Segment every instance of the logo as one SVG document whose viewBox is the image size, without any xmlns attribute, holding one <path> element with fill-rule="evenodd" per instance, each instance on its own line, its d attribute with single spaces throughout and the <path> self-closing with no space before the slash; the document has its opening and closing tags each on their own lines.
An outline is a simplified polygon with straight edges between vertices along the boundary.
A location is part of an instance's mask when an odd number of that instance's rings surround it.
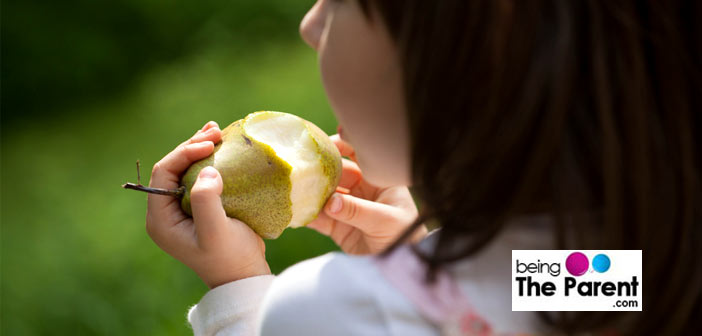
<svg viewBox="0 0 702 336">
<path fill-rule="evenodd" d="M 583 275 L 587 271 L 589 266 L 588 259 L 586 255 L 580 252 L 573 252 L 567 257 L 566 262 L 566 268 L 571 275 L 575 276 L 579 276 Z M 592 263 L 592 267 L 594 271 L 601 273 L 606 272 L 609 268 L 611 262 L 609 258 L 606 254 L 597 254 L 593 259 Z"/>
<path fill-rule="evenodd" d="M 642 311 L 641 250 L 574 251 L 556 250 L 512 250 L 512 311 Z"/>
</svg>

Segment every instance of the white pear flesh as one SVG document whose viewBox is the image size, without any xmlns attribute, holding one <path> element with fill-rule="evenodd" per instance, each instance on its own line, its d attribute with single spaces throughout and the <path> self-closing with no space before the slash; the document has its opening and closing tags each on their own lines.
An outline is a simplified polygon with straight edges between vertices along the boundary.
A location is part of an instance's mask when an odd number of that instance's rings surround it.
<svg viewBox="0 0 702 336">
<path fill-rule="evenodd" d="M 294 115 L 274 112 L 253 113 L 246 117 L 242 125 L 245 133 L 256 140 L 269 146 L 274 150 L 277 156 L 289 164 L 292 168 L 290 175 L 291 187 L 290 197 L 291 203 L 292 217 L 288 226 L 293 228 L 303 226 L 316 217 L 320 209 L 319 205 L 325 196 L 325 192 L 329 185 L 329 178 L 325 175 L 319 146 L 311 134 L 306 121 Z"/>
</svg>

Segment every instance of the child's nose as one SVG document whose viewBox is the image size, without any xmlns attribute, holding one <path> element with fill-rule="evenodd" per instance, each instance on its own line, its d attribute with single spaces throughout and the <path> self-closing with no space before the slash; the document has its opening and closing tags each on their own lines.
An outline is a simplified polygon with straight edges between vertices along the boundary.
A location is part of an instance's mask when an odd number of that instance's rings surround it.
<svg viewBox="0 0 702 336">
<path fill-rule="evenodd" d="M 302 20 L 299 28 L 300 34 L 303 40 L 314 49 L 317 51 L 323 31 L 325 23 L 325 12 L 324 4 L 325 0 L 318 0 L 312 8 L 307 13 Z"/>
</svg>

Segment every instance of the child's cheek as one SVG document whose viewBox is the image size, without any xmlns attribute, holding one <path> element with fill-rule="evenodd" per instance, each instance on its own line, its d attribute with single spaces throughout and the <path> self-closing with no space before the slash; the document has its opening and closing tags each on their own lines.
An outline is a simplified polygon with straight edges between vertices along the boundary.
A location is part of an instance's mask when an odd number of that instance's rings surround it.
<svg viewBox="0 0 702 336">
<path fill-rule="evenodd" d="M 364 85 L 353 74 L 359 72 L 354 68 L 359 66 L 358 61 L 354 62 L 350 62 L 354 52 L 345 49 L 344 43 L 340 43 L 341 39 L 337 32 L 333 29 L 328 32 L 327 39 L 320 50 L 319 58 L 321 78 L 331 106 L 340 123 L 344 124 L 344 111 L 351 111 L 355 110 L 357 105 L 362 102 L 363 98 L 358 95 L 358 87 Z"/>
</svg>

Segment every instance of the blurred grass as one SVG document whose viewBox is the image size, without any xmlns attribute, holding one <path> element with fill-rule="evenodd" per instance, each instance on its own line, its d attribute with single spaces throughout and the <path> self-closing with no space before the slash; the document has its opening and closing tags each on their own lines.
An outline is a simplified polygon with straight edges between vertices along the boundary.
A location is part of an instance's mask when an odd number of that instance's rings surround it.
<svg viewBox="0 0 702 336">
<path fill-rule="evenodd" d="M 326 100 L 320 80 L 314 51 L 297 39 L 284 42 L 257 43 L 253 49 L 249 44 L 216 44 L 170 62 L 149 68 L 124 91 L 108 98 L 46 111 L 41 118 L 22 120 L 2 127 L 2 290 L 1 333 L 5 335 L 82 334 L 117 335 L 191 335 L 185 316 L 187 308 L 198 301 L 207 289 L 192 271 L 160 250 L 149 239 L 144 230 L 146 195 L 121 189 L 120 184 L 129 181 L 136 182 L 135 159 L 141 159 L 143 183 L 147 184 L 151 166 L 179 143 L 190 136 L 208 120 L 216 120 L 223 127 L 255 110 L 278 110 L 294 113 L 315 123 L 329 134 L 335 133 L 336 122 Z M 267 241 L 267 256 L 272 269 L 276 274 L 293 263 L 336 249 L 330 240 L 309 229 L 289 229 L 276 241 Z"/>
<path fill-rule="evenodd" d="M 45 115 L 47 106 L 71 106 L 77 101 L 99 101 L 110 95 L 117 95 L 140 80 L 141 75 L 160 63 L 178 60 L 184 55 L 216 45 L 251 45 L 262 41 L 298 39 L 296 29 L 303 15 L 313 4 L 315 0 L 240 0 L 236 1 L 202 0 L 195 1 L 183 0 L 134 0 L 112 1 L 77 0 L 50 1 L 44 0 L 3 0 L 2 5 L 2 30 L 1 65 L 3 121 Z"/>
</svg>

